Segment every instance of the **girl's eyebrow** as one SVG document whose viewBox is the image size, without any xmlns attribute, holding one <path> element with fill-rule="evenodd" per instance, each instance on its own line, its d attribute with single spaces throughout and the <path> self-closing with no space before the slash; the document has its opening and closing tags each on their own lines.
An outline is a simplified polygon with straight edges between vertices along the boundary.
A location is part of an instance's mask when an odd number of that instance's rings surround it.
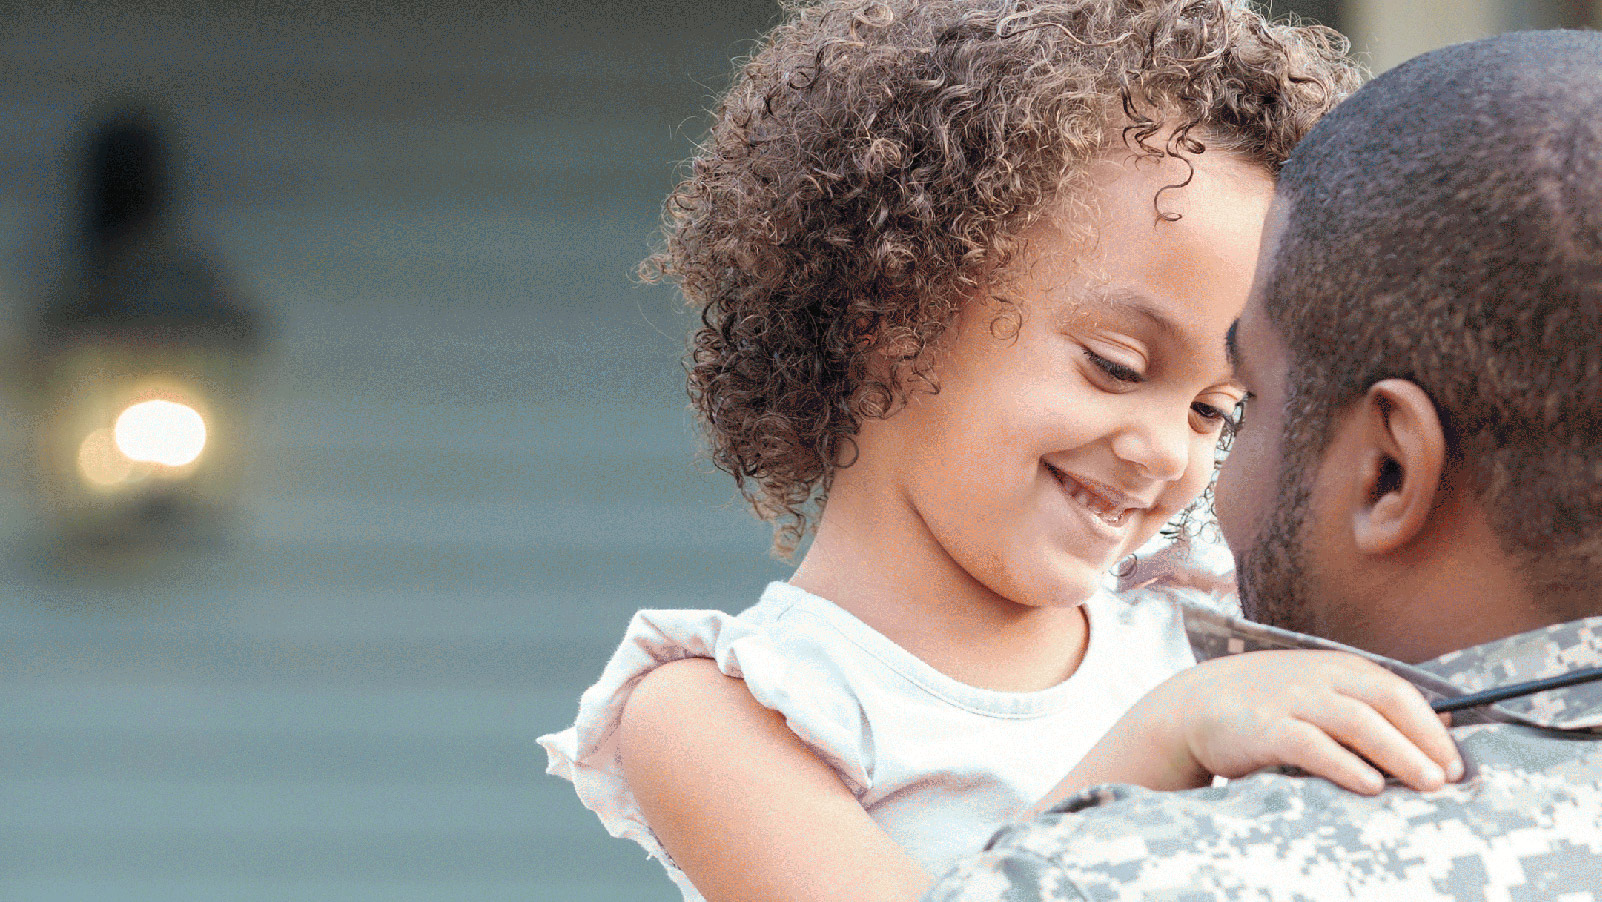
<svg viewBox="0 0 1602 902">
<path fill-rule="evenodd" d="M 1233 369 L 1238 370 L 1242 367 L 1241 356 L 1237 336 L 1239 319 L 1232 321 L 1226 332 L 1225 341 L 1226 359 Z"/>
<path fill-rule="evenodd" d="M 1148 321 L 1168 338 L 1182 342 L 1186 341 L 1183 330 L 1161 310 L 1160 303 L 1150 296 L 1132 288 L 1101 285 L 1088 286 L 1085 292 L 1090 298 L 1125 314 L 1131 314 Z"/>
</svg>

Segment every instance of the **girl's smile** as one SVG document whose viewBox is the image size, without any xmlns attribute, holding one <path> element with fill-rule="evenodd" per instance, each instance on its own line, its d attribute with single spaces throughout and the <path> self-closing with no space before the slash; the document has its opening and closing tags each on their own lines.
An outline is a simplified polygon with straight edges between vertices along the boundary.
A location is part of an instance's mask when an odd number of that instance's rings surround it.
<svg viewBox="0 0 1602 902">
<path fill-rule="evenodd" d="M 1141 501 L 1103 484 L 1078 476 L 1068 474 L 1046 463 L 1045 468 L 1057 484 L 1073 509 L 1087 515 L 1092 524 L 1103 528 L 1102 532 L 1114 539 L 1121 538 L 1123 529 L 1136 514 L 1151 507 L 1153 503 Z"/>
</svg>

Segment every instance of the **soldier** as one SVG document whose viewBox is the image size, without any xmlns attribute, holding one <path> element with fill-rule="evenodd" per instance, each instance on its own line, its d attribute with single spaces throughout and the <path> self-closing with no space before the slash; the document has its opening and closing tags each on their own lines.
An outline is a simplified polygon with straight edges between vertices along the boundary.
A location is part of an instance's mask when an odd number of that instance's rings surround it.
<svg viewBox="0 0 1602 902">
<path fill-rule="evenodd" d="M 1512 34 L 1432 52 L 1380 76 L 1326 117 L 1294 152 L 1280 179 L 1252 295 L 1228 342 L 1241 381 L 1255 398 L 1217 486 L 1219 520 L 1236 555 L 1245 612 L 1254 623 L 1195 613 L 1186 618 L 1199 659 L 1267 649 L 1353 650 L 1408 678 L 1434 700 L 1602 665 L 1602 231 L 1602 35 L 1578 31 Z M 1094 787 L 1032 821 L 1007 828 L 938 883 L 926 898 L 933 901 L 1154 899 L 1602 900 L 1602 683 L 1589 682 L 1466 709 L 1452 730 L 1469 767 L 1465 780 L 1423 795 L 1393 785 L 1371 797 L 1290 772 L 1265 772 L 1206 789 L 1166 793 L 1125 785 Z"/>
</svg>

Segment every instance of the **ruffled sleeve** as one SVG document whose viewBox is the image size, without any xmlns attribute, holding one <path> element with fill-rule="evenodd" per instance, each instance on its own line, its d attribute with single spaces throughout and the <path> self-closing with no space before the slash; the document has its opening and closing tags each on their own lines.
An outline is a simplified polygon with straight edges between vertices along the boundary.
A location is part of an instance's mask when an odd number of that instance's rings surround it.
<svg viewBox="0 0 1602 902">
<path fill-rule="evenodd" d="M 635 841 L 663 864 L 689 901 L 701 898 L 651 832 L 622 774 L 616 737 L 622 713 L 634 687 L 651 671 L 667 663 L 689 657 L 711 658 L 723 674 L 743 680 L 758 703 L 783 715 L 792 731 L 838 773 L 844 783 L 860 798 L 870 785 L 871 764 L 863 752 L 871 748 L 866 718 L 840 668 L 805 632 L 776 632 L 771 621 L 704 610 L 644 610 L 636 614 L 598 682 L 583 693 L 573 727 L 538 738 L 548 755 L 548 773 L 571 780 L 582 803 L 598 815 L 610 835 Z"/>
</svg>

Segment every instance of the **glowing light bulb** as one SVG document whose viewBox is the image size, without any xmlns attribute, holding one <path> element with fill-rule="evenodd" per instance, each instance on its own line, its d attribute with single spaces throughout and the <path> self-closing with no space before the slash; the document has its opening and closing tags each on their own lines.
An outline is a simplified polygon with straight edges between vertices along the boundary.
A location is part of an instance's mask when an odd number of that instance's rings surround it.
<svg viewBox="0 0 1602 902">
<path fill-rule="evenodd" d="M 189 464 L 198 458 L 206 442 L 205 422 L 195 410 L 185 405 L 165 400 L 152 400 L 131 405 L 117 418 L 114 429 L 116 448 L 130 460 L 179 467 Z"/>
</svg>

